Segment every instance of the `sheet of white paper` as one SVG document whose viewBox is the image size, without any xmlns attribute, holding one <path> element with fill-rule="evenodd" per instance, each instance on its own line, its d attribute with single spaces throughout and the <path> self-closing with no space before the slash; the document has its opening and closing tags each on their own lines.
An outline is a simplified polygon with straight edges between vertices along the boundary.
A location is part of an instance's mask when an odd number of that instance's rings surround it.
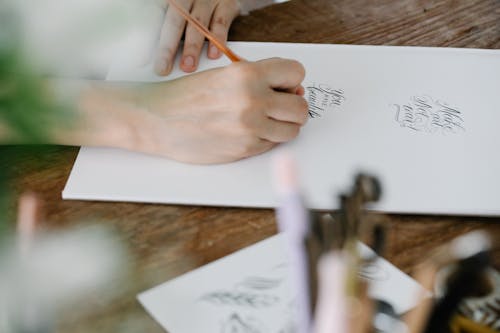
<svg viewBox="0 0 500 333">
<path fill-rule="evenodd" d="M 210 332 L 293 332 L 294 304 L 294 297 L 289 288 L 287 258 L 284 248 L 284 239 L 282 235 L 276 235 L 207 265 L 139 294 L 138 299 L 150 314 L 170 333 Z M 362 270 L 361 274 L 372 282 L 370 293 L 373 297 L 389 302 L 399 314 L 405 312 L 415 306 L 415 296 L 421 293 L 427 293 L 421 286 L 394 266 L 382 258 L 378 258 L 374 263 Z M 373 255 L 372 250 L 360 243 L 361 252 L 365 255 Z M 243 330 L 244 326 L 251 329 Z"/>
<path fill-rule="evenodd" d="M 233 42 L 229 45 L 238 54 L 251 61 L 276 56 L 298 59 L 306 68 L 305 85 L 311 113 L 315 115 L 302 130 L 298 138 L 285 145 L 298 159 L 304 191 L 310 207 L 320 209 L 336 208 L 335 196 L 348 188 L 355 172 L 366 171 L 379 176 L 384 190 L 382 200 L 372 208 L 386 212 L 500 215 L 500 155 L 498 151 L 500 143 L 500 50 L 450 49 L 406 47 L 260 43 Z M 112 149 L 84 148 L 80 152 L 63 193 L 65 199 L 101 200 L 230 206 L 273 207 L 275 203 L 270 176 L 270 158 L 274 151 L 231 164 L 207 166 L 188 165 L 162 158 Z M 116 67 L 110 73 L 109 80 L 149 81 L 166 80 L 155 75 L 150 67 L 132 70 Z M 226 65 L 228 60 L 223 58 L 217 61 L 201 60 L 200 69 Z M 183 75 L 177 69 L 169 79 Z"/>
<path fill-rule="evenodd" d="M 271 5 L 277 3 L 281 3 L 289 1 L 290 0 L 241 0 L 239 1 L 240 5 L 240 10 L 243 15 L 247 14 L 251 11 L 263 8 Z"/>
</svg>

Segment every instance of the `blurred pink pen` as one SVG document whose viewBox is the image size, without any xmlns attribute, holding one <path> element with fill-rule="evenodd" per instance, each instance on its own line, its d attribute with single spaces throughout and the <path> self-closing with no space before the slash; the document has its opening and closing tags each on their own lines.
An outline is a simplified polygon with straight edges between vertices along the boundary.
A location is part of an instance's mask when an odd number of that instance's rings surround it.
<svg viewBox="0 0 500 333">
<path fill-rule="evenodd" d="M 28 192 L 21 195 L 19 199 L 18 208 L 17 228 L 18 246 L 21 256 L 25 258 L 29 254 L 35 234 L 36 225 L 38 216 L 39 203 L 36 194 Z"/>
<path fill-rule="evenodd" d="M 296 166 L 291 156 L 286 152 L 279 152 L 274 161 L 274 176 L 276 189 L 280 201 L 277 211 L 277 221 L 279 231 L 284 233 L 286 244 L 286 249 L 288 254 L 291 285 L 293 291 L 296 295 L 297 323 L 297 333 L 310 333 L 311 325 L 311 317 L 310 290 L 307 255 L 305 245 L 305 239 L 309 229 L 309 215 L 299 191 Z"/>
<path fill-rule="evenodd" d="M 319 259 L 318 268 L 318 299 L 314 316 L 313 333 L 347 333 L 349 329 L 348 324 L 348 319 L 346 295 L 346 276 L 347 272 L 346 265 L 346 260 L 340 251 L 336 252 L 332 252 L 324 255 Z"/>
<path fill-rule="evenodd" d="M 40 277 L 27 274 L 34 265 L 34 246 L 37 224 L 39 217 L 39 211 L 40 203 L 38 197 L 33 192 L 27 192 L 20 195 L 18 204 L 17 227 L 17 247 L 19 258 L 20 272 L 17 278 L 17 283 L 25 284 L 28 283 L 23 290 L 29 289 L 33 291 Z M 16 327 L 14 331 L 25 332 L 49 332 L 53 331 L 52 322 L 51 317 L 47 315 L 47 305 L 40 301 L 37 293 L 28 292 L 27 294 L 17 295 L 20 307 L 17 313 Z"/>
</svg>

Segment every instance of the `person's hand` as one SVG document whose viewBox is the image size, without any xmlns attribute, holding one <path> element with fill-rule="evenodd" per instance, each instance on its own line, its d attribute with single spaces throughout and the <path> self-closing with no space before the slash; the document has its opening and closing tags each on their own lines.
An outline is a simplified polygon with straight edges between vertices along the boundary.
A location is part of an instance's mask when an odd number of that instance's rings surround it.
<svg viewBox="0 0 500 333">
<path fill-rule="evenodd" d="M 183 33 L 185 33 L 185 37 L 180 66 L 181 69 L 186 72 L 192 72 L 196 70 L 205 38 L 192 24 L 187 24 L 174 7 L 168 6 L 166 10 L 164 22 L 160 32 L 160 36 L 154 60 L 155 64 L 155 71 L 160 75 L 166 75 L 170 73 L 173 67 L 176 53 Z M 239 15 L 240 10 L 239 5 L 237 0 L 176 0 L 215 35 L 219 41 L 226 42 L 229 28 L 234 18 Z M 216 59 L 220 57 L 222 53 L 211 43 L 209 43 L 207 55 L 210 59 Z"/>
<path fill-rule="evenodd" d="M 301 126 L 308 120 L 308 106 L 302 95 L 304 90 L 300 85 L 304 77 L 304 67 L 296 61 L 274 58 L 255 62 L 238 62 L 226 67 L 202 72 L 148 88 L 142 97 L 146 101 L 147 110 L 134 116 L 137 127 L 135 131 L 137 139 L 129 149 L 170 157 L 177 160 L 193 163 L 219 163 L 233 161 L 265 152 L 277 144 L 291 140 L 297 136 Z"/>
<path fill-rule="evenodd" d="M 77 108 L 73 124 L 63 124 L 51 131 L 52 143 L 60 144 L 115 147 L 167 157 L 184 162 L 203 164 L 230 162 L 262 153 L 280 143 L 289 141 L 297 136 L 301 127 L 308 120 L 308 105 L 303 97 L 304 89 L 301 84 L 305 74 L 303 66 L 296 61 L 276 58 L 253 62 L 242 61 L 223 67 L 201 72 L 166 82 L 134 84 L 124 84 L 108 82 L 71 82 L 67 80 L 51 82 L 49 91 L 62 100 L 73 101 L 68 107 Z"/>
</svg>

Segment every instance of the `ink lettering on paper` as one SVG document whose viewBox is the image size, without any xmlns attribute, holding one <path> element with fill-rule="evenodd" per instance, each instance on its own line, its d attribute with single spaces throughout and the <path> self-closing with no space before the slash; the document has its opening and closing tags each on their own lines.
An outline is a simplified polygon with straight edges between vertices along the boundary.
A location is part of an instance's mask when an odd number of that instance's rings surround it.
<svg viewBox="0 0 500 333">
<path fill-rule="evenodd" d="M 309 107 L 309 114 L 310 118 L 316 118 L 320 117 L 327 112 L 331 111 L 341 106 L 346 99 L 343 89 L 335 89 L 330 86 L 326 84 L 319 83 L 312 83 L 306 87 L 306 99 L 308 103 Z"/>
<path fill-rule="evenodd" d="M 393 104 L 395 115 L 395 121 L 402 127 L 418 132 L 448 134 L 455 134 L 465 132 L 464 118 L 462 113 L 458 108 L 450 106 L 449 104 L 441 100 L 435 99 L 427 95 L 417 95 L 410 98 L 407 103 Z"/>
</svg>

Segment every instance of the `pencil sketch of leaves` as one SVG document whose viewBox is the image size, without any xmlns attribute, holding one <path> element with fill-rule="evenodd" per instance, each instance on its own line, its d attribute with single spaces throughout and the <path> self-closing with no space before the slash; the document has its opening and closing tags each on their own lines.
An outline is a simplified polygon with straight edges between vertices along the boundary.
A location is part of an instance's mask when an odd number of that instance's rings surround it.
<svg viewBox="0 0 500 333">
<path fill-rule="evenodd" d="M 257 294 L 241 292 L 223 291 L 216 291 L 204 295 L 199 299 L 202 301 L 209 302 L 209 303 L 220 306 L 237 306 L 255 308 L 269 307 L 277 304 L 280 300 L 280 298 L 276 296 L 264 294 Z"/>
<path fill-rule="evenodd" d="M 253 276 L 245 278 L 239 285 L 238 283 L 238 287 L 242 287 L 250 289 L 261 290 L 267 290 L 276 288 L 280 286 L 280 285 L 283 281 L 283 279 L 276 278 L 256 277 L 251 277 Z"/>
<path fill-rule="evenodd" d="M 262 322 L 253 317 L 248 317 L 242 318 L 242 316 L 237 313 L 233 313 L 227 320 L 222 323 L 221 329 L 221 333 L 267 333 L 272 331 L 266 328 Z M 276 333 L 297 333 L 297 328 L 293 321 L 288 320 L 284 322 L 282 328 L 278 329 Z"/>
<path fill-rule="evenodd" d="M 238 313 L 232 313 L 226 321 L 222 323 L 221 333 L 261 333 L 266 332 L 262 324 L 258 322 L 255 318 L 249 318 L 243 319 Z"/>
</svg>

